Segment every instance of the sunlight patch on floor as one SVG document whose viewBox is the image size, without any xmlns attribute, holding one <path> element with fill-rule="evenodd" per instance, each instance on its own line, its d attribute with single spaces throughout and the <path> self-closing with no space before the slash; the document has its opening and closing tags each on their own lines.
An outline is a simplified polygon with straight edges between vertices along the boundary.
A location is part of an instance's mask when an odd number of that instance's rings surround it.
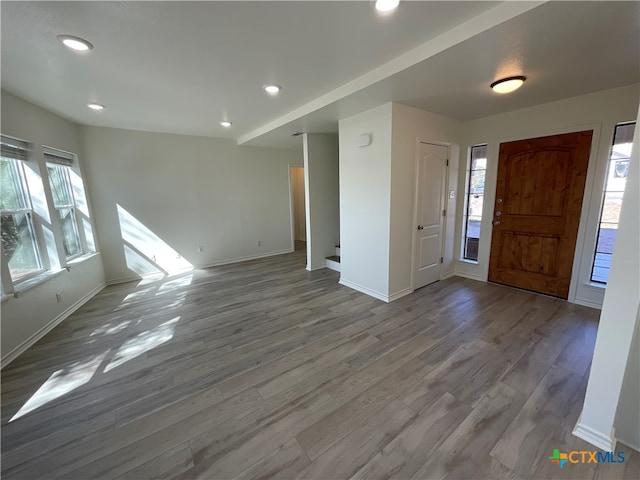
<svg viewBox="0 0 640 480">
<path fill-rule="evenodd" d="M 105 373 L 174 338 L 173 337 L 176 323 L 180 320 L 179 316 L 151 329 L 140 333 L 124 342 L 105 369 Z"/>
<path fill-rule="evenodd" d="M 108 352 L 108 350 L 84 362 L 77 362 L 68 367 L 59 370 L 53 373 L 49 378 L 9 421 L 11 422 L 70 392 L 87 383 L 93 376 Z"/>
</svg>

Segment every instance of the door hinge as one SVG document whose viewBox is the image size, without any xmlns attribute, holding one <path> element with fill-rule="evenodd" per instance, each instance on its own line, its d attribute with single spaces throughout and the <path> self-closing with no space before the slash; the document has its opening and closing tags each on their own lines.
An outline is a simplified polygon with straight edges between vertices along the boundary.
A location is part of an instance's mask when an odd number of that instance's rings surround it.
<svg viewBox="0 0 640 480">
<path fill-rule="evenodd" d="M 443 261 L 443 257 L 440 257 L 440 262 L 442 265 Z"/>
<path fill-rule="evenodd" d="M 444 209 L 442 213 L 442 216 L 445 217 L 446 217 L 446 209 Z"/>
</svg>

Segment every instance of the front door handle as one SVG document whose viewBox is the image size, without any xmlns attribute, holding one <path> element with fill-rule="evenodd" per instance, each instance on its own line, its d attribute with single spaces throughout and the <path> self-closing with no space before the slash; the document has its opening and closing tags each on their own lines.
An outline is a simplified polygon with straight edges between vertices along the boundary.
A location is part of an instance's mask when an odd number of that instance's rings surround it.
<svg viewBox="0 0 640 480">
<path fill-rule="evenodd" d="M 423 230 L 424 228 L 424 226 L 420 225 L 418 225 L 417 228 L 419 230 Z"/>
</svg>

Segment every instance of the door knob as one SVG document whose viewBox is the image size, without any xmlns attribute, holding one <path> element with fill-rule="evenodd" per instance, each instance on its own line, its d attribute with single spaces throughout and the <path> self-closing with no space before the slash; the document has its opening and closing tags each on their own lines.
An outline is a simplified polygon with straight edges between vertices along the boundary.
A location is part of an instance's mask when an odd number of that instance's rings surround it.
<svg viewBox="0 0 640 480">
<path fill-rule="evenodd" d="M 498 220 L 499 221 L 494 221 L 493 224 L 495 226 L 500 225 L 501 222 Z"/>
<path fill-rule="evenodd" d="M 423 230 L 424 228 L 424 226 L 420 225 L 418 225 L 417 228 L 419 230 Z"/>
<path fill-rule="evenodd" d="M 499 217 L 500 215 L 501 217 L 501 211 L 496 211 L 495 214 L 495 216 Z"/>
</svg>

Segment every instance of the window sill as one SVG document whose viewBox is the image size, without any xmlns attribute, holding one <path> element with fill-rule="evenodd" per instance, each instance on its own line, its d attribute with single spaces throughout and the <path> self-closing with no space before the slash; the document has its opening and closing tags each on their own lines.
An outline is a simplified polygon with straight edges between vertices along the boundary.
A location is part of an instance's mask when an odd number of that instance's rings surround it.
<svg viewBox="0 0 640 480">
<path fill-rule="evenodd" d="M 478 265 L 478 261 L 476 261 L 468 259 L 459 259 L 458 262 L 473 265 Z"/>
<path fill-rule="evenodd" d="M 583 285 L 590 287 L 602 290 L 605 290 L 607 286 L 606 284 L 596 282 L 588 281 L 583 283 L 585 284 Z"/>
<path fill-rule="evenodd" d="M 2 299 L 3 302 L 11 297 L 18 298 L 28 291 L 60 275 L 66 271 L 68 271 L 89 259 L 99 255 L 99 253 L 95 252 L 77 257 L 70 261 L 68 263 L 66 267 L 59 269 L 46 271 L 17 285 L 14 290 L 13 294 L 4 296 Z"/>
<path fill-rule="evenodd" d="M 97 252 L 91 252 L 93 253 L 89 253 L 73 258 L 74 259 L 68 261 L 67 264 L 67 268 L 71 268 L 80 264 L 87 260 L 97 256 L 100 254 Z"/>
<path fill-rule="evenodd" d="M 45 272 L 19 284 L 14 287 L 13 297 L 18 298 L 23 294 L 28 291 L 37 286 L 47 281 L 52 278 L 56 277 L 63 273 L 66 269 L 62 268 L 62 269 L 53 270 L 49 270 Z"/>
</svg>

